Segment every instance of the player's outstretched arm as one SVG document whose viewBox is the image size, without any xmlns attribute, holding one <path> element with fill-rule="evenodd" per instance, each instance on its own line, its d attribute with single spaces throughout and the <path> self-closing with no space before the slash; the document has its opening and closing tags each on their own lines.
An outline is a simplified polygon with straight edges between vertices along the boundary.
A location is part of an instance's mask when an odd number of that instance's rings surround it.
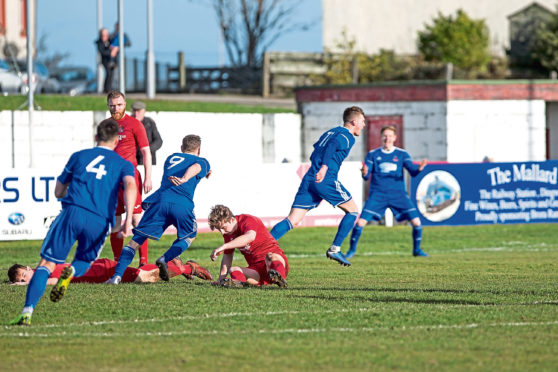
<svg viewBox="0 0 558 372">
<path fill-rule="evenodd" d="M 422 171 L 427 164 L 427 159 L 422 159 L 422 160 L 419 166 L 419 171 Z"/>
<path fill-rule="evenodd" d="M 170 176 L 168 179 L 173 185 L 178 186 L 186 182 L 200 173 L 202 169 L 200 164 L 197 163 L 190 165 L 183 176 L 183 177 L 179 178 L 174 176 Z"/>
</svg>

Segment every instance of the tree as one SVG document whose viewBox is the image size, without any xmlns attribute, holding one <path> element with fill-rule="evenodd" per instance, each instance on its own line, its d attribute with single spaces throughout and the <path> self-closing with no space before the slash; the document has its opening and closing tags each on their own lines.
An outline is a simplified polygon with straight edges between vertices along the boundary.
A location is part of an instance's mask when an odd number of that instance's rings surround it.
<svg viewBox="0 0 558 372">
<path fill-rule="evenodd" d="M 558 71 L 558 5 L 557 8 L 557 12 L 552 17 L 548 23 L 543 23 L 537 31 L 533 54 L 533 58 L 539 62 L 545 68 L 550 71 Z"/>
<path fill-rule="evenodd" d="M 307 30 L 312 23 L 293 23 L 291 17 L 296 9 L 300 5 L 300 1 L 294 0 L 211 0 L 215 11 L 225 46 L 231 65 L 236 66 L 257 66 L 261 65 L 263 53 L 280 37 L 287 33 L 299 30 Z"/>
<path fill-rule="evenodd" d="M 433 25 L 426 25 L 426 30 L 418 32 L 418 49 L 427 61 L 451 63 L 458 67 L 471 72 L 475 70 L 485 70 L 487 65 L 491 59 L 489 51 L 489 31 L 484 20 L 472 20 L 463 10 L 459 9 L 456 14 L 455 18 L 451 15 L 446 17 L 439 13 L 437 18 L 433 18 Z"/>
</svg>

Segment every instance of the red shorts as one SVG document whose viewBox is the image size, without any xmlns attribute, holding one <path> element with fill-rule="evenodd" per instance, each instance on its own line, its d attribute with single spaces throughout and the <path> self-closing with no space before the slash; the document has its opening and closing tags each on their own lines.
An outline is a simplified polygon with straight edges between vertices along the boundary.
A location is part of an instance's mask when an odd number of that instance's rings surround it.
<svg viewBox="0 0 558 372">
<path fill-rule="evenodd" d="M 135 178 L 137 189 L 136 201 L 135 201 L 133 214 L 139 214 L 143 212 L 142 206 L 142 182 L 141 175 L 137 169 L 135 171 Z M 124 190 L 120 189 L 118 196 L 118 202 L 115 214 L 118 216 L 126 212 L 125 208 L 124 199 Z"/>
<path fill-rule="evenodd" d="M 268 275 L 268 271 L 265 260 L 264 260 L 253 263 L 246 268 L 257 271 L 260 277 L 260 281 L 259 281 L 258 285 L 268 285 L 274 283 Z M 280 255 L 283 259 L 285 263 L 285 279 L 289 272 L 289 266 L 287 257 L 283 253 L 275 252 L 273 253 Z"/>
</svg>

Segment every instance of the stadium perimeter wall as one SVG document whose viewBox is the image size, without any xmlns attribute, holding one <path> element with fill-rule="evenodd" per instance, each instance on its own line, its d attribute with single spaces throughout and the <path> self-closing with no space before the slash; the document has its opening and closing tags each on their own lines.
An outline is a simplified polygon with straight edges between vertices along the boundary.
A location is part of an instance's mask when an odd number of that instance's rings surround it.
<svg viewBox="0 0 558 372">
<path fill-rule="evenodd" d="M 486 157 L 498 162 L 517 161 L 543 161 L 558 153 L 558 107 L 558 81 L 543 80 L 539 81 L 488 81 L 414 82 L 343 86 L 306 87 L 297 90 L 296 99 L 303 118 L 302 127 L 302 152 L 304 157 L 311 152 L 312 139 L 330 126 L 329 118 L 336 117 L 347 105 L 357 105 L 363 108 L 367 117 L 397 118 L 403 129 L 403 146 L 416 159 L 426 158 L 432 161 L 463 162 L 480 162 Z M 361 161 L 368 150 L 366 141 L 359 141 L 349 156 L 349 160 Z"/>
<path fill-rule="evenodd" d="M 220 114 L 204 113 L 161 112 L 149 114 L 156 122 L 164 142 L 162 147 L 157 153 L 157 164 L 153 169 L 153 180 L 154 190 L 159 187 L 163 171 L 161 166 L 168 155 L 179 151 L 182 138 L 188 134 L 195 133 L 202 137 L 201 155 L 209 159 L 213 172 L 210 178 L 201 182 L 196 192 L 195 200 L 199 231 L 208 231 L 207 216 L 212 205 L 224 204 L 230 207 L 234 213 L 248 213 L 261 217 L 268 226 L 275 224 L 288 213 L 301 179 L 308 166 L 301 161 L 301 120 L 299 114 Z M 95 145 L 93 140 L 96 123 L 109 116 L 104 112 L 35 112 L 32 139 L 33 167 L 29 168 L 29 133 L 28 116 L 26 112 L 14 112 L 12 128 L 12 111 L 0 112 L 0 155 L 3 159 L 0 168 L 0 240 L 31 239 L 43 239 L 50 224 L 61 208 L 60 203 L 52 196 L 56 178 L 61 172 L 71 153 Z M 362 182 L 359 170 L 361 162 L 346 162 L 340 172 L 340 179 L 351 192 L 360 209 L 362 203 Z M 302 224 L 306 226 L 336 225 L 344 213 L 323 202 L 319 207 L 309 213 Z"/>
</svg>

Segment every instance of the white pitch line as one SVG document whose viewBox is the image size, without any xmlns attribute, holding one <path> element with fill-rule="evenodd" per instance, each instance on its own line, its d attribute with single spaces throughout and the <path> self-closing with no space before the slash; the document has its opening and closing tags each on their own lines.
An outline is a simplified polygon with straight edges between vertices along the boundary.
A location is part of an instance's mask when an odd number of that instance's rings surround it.
<svg viewBox="0 0 558 372">
<path fill-rule="evenodd" d="M 205 336 L 242 334 L 246 335 L 265 334 L 281 334 L 290 333 L 294 334 L 327 333 L 344 333 L 367 332 L 392 331 L 449 330 L 472 329 L 476 329 L 492 327 L 502 328 L 507 327 L 527 327 L 550 326 L 558 325 L 558 321 L 551 321 L 547 322 L 506 322 L 482 324 L 477 323 L 445 325 L 444 324 L 432 325 L 417 325 L 409 326 L 405 325 L 397 327 L 385 327 L 339 328 L 311 328 L 303 329 L 295 328 L 273 329 L 221 331 L 216 330 L 210 331 L 199 331 L 190 330 L 162 332 L 133 332 L 119 333 L 97 332 L 70 332 L 44 333 L 15 332 L 13 333 L 0 333 L 0 337 L 44 338 L 61 337 L 128 337 L 132 336 L 139 337 L 146 337 L 153 336 L 160 337 L 190 335 Z"/>
<path fill-rule="evenodd" d="M 426 249 L 430 253 L 436 254 L 455 253 L 482 252 L 556 252 L 558 249 L 546 248 L 539 248 L 542 247 L 547 247 L 546 243 L 535 244 L 531 245 L 526 245 L 522 247 L 519 247 L 518 242 L 512 242 L 515 244 L 508 244 L 510 246 L 490 247 L 475 247 L 455 249 L 447 249 L 439 250 L 441 249 L 430 250 Z M 357 253 L 357 256 L 373 256 L 396 255 L 405 256 L 409 254 L 401 251 L 394 251 L 372 252 L 368 251 L 368 252 Z M 321 257 L 324 255 L 320 253 L 312 254 L 287 254 L 287 258 L 308 258 Z M 503 244 L 505 245 L 508 243 L 504 242 Z"/>
<path fill-rule="evenodd" d="M 92 321 L 76 323 L 65 323 L 37 325 L 33 326 L 34 329 L 59 328 L 64 328 L 79 327 L 77 328 L 103 326 L 108 325 L 152 323 L 174 322 L 184 320 L 191 320 L 193 321 L 214 318 L 248 317 L 285 315 L 322 314 L 344 313 L 357 312 L 364 313 L 378 310 L 378 308 L 359 308 L 357 309 L 340 309 L 317 311 L 291 311 L 259 312 L 240 312 L 205 314 L 195 316 L 189 315 L 165 318 L 134 319 L 124 320 L 110 320 Z M 432 306 L 437 306 L 449 308 L 486 307 L 520 306 L 539 305 L 557 305 L 558 301 L 536 301 L 528 303 L 478 304 L 453 304 L 449 305 L 445 304 L 432 304 Z M 14 329 L 8 326 L 4 326 L 5 329 Z"/>
</svg>

